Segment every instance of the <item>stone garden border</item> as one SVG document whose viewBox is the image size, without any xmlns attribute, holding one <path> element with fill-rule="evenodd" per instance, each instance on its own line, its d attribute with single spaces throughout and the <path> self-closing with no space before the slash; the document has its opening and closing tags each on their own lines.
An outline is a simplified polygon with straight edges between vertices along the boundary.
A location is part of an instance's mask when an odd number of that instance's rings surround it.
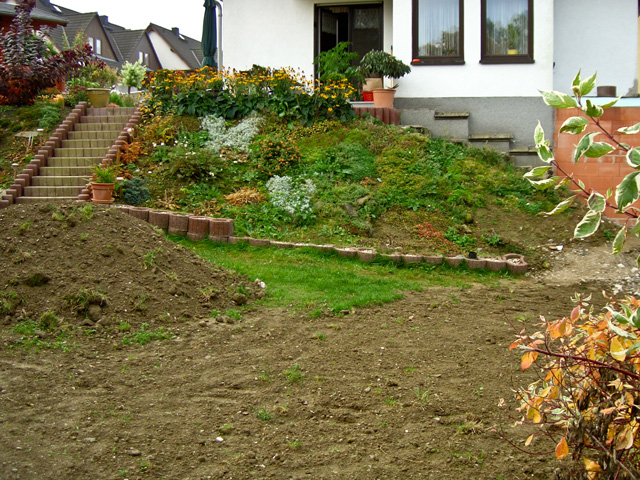
<svg viewBox="0 0 640 480">
<path fill-rule="evenodd" d="M 451 267 L 456 267 L 465 261 L 469 269 L 486 269 L 492 271 L 498 271 L 506 269 L 513 275 L 521 275 L 526 273 L 529 267 L 523 255 L 517 254 L 507 254 L 502 258 L 485 258 L 475 259 L 467 258 L 461 255 L 455 256 L 408 254 L 395 253 L 391 254 L 378 254 L 375 249 L 367 247 L 354 247 L 350 246 L 340 247 L 332 245 L 320 245 L 304 243 L 298 243 L 233 236 L 233 219 L 218 218 L 152 209 L 145 207 L 136 207 L 118 204 L 115 209 L 147 222 L 172 234 L 184 236 L 194 241 L 202 240 L 206 238 L 216 242 L 235 244 L 245 242 L 253 246 L 272 246 L 276 248 L 313 248 L 326 253 L 334 253 L 343 258 L 356 258 L 363 262 L 371 262 L 379 257 L 393 262 L 397 264 L 416 264 L 423 263 L 434 265 L 445 263 Z"/>
</svg>

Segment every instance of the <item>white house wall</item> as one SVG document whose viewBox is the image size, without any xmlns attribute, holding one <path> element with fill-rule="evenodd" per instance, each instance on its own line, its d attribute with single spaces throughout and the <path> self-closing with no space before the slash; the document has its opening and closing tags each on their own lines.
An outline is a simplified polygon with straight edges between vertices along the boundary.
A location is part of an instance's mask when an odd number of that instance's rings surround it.
<svg viewBox="0 0 640 480">
<path fill-rule="evenodd" d="M 580 69 L 584 77 L 598 71 L 598 85 L 616 85 L 618 95 L 637 95 L 638 55 L 638 4 L 636 0 L 582 0 L 578 3 L 574 0 L 555 0 L 555 49 L 554 90 L 569 91 L 574 77 Z"/>
<path fill-rule="evenodd" d="M 534 64 L 481 64 L 481 17 L 480 0 L 464 0 L 464 65 L 450 65 L 440 66 L 430 65 L 412 66 L 412 72 L 397 81 L 398 85 L 397 97 L 413 98 L 436 97 L 530 97 L 539 95 L 538 89 L 550 89 L 552 85 L 553 45 L 553 0 L 534 0 Z M 395 38 L 394 39 L 394 54 L 409 65 L 412 59 L 412 30 L 410 20 L 412 16 L 412 1 L 395 1 L 393 12 Z"/>
<path fill-rule="evenodd" d="M 304 71 L 307 77 L 311 79 L 314 69 L 313 63 L 314 55 L 314 11 L 316 5 L 367 3 L 377 3 L 371 0 L 357 1 L 331 1 L 315 2 L 311 0 L 281 0 L 277 2 L 262 0 L 225 0 L 225 5 L 223 25 L 224 66 L 241 70 L 249 69 L 253 64 L 275 68 L 290 67 Z M 384 41 L 385 49 L 390 49 L 392 44 L 392 1 L 384 0 Z"/>
<path fill-rule="evenodd" d="M 189 70 L 191 67 L 185 62 L 174 52 L 172 50 L 169 44 L 156 32 L 152 30 L 148 30 L 148 35 L 155 51 L 161 66 L 163 69 L 182 70 Z"/>
</svg>

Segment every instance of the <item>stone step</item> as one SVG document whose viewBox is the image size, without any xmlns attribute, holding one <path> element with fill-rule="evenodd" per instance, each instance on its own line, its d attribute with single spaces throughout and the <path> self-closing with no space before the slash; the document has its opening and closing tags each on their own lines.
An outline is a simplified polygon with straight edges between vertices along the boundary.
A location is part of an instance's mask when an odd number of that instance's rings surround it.
<svg viewBox="0 0 640 480">
<path fill-rule="evenodd" d="M 62 148 L 98 148 L 100 147 L 106 150 L 113 145 L 113 141 L 109 139 L 74 139 L 70 140 L 62 140 Z"/>
<path fill-rule="evenodd" d="M 130 115 L 94 115 L 90 116 L 84 116 L 80 117 L 80 123 L 95 124 L 106 124 L 104 123 L 113 124 L 117 124 L 124 125 L 129 121 Z"/>
<path fill-rule="evenodd" d="M 98 147 L 94 148 L 56 148 L 54 152 L 54 157 L 94 157 L 103 156 L 108 152 L 108 147 Z"/>
<path fill-rule="evenodd" d="M 95 139 L 115 141 L 121 129 L 114 130 L 108 131 L 110 130 L 96 131 L 72 131 L 68 133 L 68 140 L 93 140 Z"/>
<path fill-rule="evenodd" d="M 422 126 L 427 129 L 432 137 L 443 138 L 453 142 L 467 142 L 469 135 L 469 112 L 443 112 L 428 108 L 417 108 L 415 109 L 405 109 L 401 110 L 401 121 L 402 125 Z"/>
<path fill-rule="evenodd" d="M 509 153 L 513 139 L 513 135 L 508 133 L 499 133 L 495 134 L 477 134 L 469 135 L 468 140 L 471 145 L 478 147 L 488 147 L 503 153 Z"/>
<path fill-rule="evenodd" d="M 95 157 L 91 157 L 52 157 L 47 160 L 47 167 L 86 167 L 94 165 L 98 163 L 102 160 L 103 156 Z"/>
<path fill-rule="evenodd" d="M 38 176 L 32 177 L 32 186 L 36 187 L 59 186 L 84 186 L 90 181 L 91 173 L 89 175 L 79 176 Z"/>
<path fill-rule="evenodd" d="M 123 126 L 126 125 L 126 122 L 121 124 L 107 123 L 91 123 L 88 122 L 84 123 L 76 123 L 74 126 L 74 132 L 99 131 L 108 131 L 116 133 L 116 134 L 121 131 Z M 81 118 L 87 118 L 86 116 Z"/>
<path fill-rule="evenodd" d="M 469 118 L 470 114 L 469 112 L 434 112 L 434 120 L 465 120 Z"/>
<path fill-rule="evenodd" d="M 47 197 L 33 197 L 21 196 L 16 199 L 16 204 L 46 204 L 54 202 L 58 203 L 69 202 L 77 201 L 78 197 L 76 196 Z"/>
<path fill-rule="evenodd" d="M 72 166 L 68 167 L 56 166 L 50 166 L 46 167 L 41 167 L 39 170 L 39 176 L 32 178 L 37 178 L 53 176 L 53 177 L 60 176 L 84 176 L 82 177 L 88 176 L 90 177 L 92 173 L 91 166 Z M 96 159 L 92 166 L 100 162 L 100 159 Z"/>
<path fill-rule="evenodd" d="M 25 187 L 23 196 L 28 197 L 77 197 L 85 187 L 86 184 L 79 186 L 33 186 Z"/>
<path fill-rule="evenodd" d="M 527 148 L 523 147 L 521 148 L 513 148 L 509 151 L 509 155 L 511 159 L 512 164 L 517 167 L 529 169 L 538 166 L 548 165 L 538 157 L 537 152 L 534 147 Z"/>
<path fill-rule="evenodd" d="M 130 117 L 136 111 L 136 107 L 109 107 L 99 108 L 91 107 L 87 109 L 86 114 L 88 116 L 107 116 L 122 115 L 126 115 Z"/>
</svg>

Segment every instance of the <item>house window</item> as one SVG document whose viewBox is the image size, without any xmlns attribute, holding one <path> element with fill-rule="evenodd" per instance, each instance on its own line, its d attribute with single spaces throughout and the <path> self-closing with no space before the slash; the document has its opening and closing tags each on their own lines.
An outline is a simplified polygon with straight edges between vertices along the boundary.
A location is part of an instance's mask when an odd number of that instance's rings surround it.
<svg viewBox="0 0 640 480">
<path fill-rule="evenodd" d="M 87 40 L 87 44 L 92 48 L 90 49 L 94 50 L 94 41 L 93 37 L 88 37 Z M 95 54 L 95 51 L 94 52 Z"/>
<path fill-rule="evenodd" d="M 533 63 L 533 0 L 482 0 L 482 56 L 481 63 Z"/>
<path fill-rule="evenodd" d="M 144 65 L 149 65 L 149 55 L 148 53 L 144 53 Z"/>
<path fill-rule="evenodd" d="M 100 39 L 95 39 L 95 52 L 97 55 L 101 55 L 102 54 L 101 41 Z"/>
<path fill-rule="evenodd" d="M 139 55 L 138 60 L 140 64 L 144 64 L 144 57 L 143 52 L 139 52 Z"/>
<path fill-rule="evenodd" d="M 413 0 L 413 57 L 412 64 L 416 65 L 425 64 L 464 64 L 463 45 L 463 0 Z"/>
</svg>

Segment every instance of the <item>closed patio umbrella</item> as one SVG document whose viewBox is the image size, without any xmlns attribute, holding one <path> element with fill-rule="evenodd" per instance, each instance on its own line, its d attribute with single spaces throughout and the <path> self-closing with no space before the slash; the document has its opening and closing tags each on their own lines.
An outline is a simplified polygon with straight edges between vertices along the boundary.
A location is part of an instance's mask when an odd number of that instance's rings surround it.
<svg viewBox="0 0 640 480">
<path fill-rule="evenodd" d="M 202 66 L 208 66 L 214 68 L 218 68 L 215 58 L 217 47 L 216 5 L 214 0 L 205 0 L 204 6 L 205 8 L 205 12 L 203 24 L 202 45 L 203 59 Z"/>
</svg>

